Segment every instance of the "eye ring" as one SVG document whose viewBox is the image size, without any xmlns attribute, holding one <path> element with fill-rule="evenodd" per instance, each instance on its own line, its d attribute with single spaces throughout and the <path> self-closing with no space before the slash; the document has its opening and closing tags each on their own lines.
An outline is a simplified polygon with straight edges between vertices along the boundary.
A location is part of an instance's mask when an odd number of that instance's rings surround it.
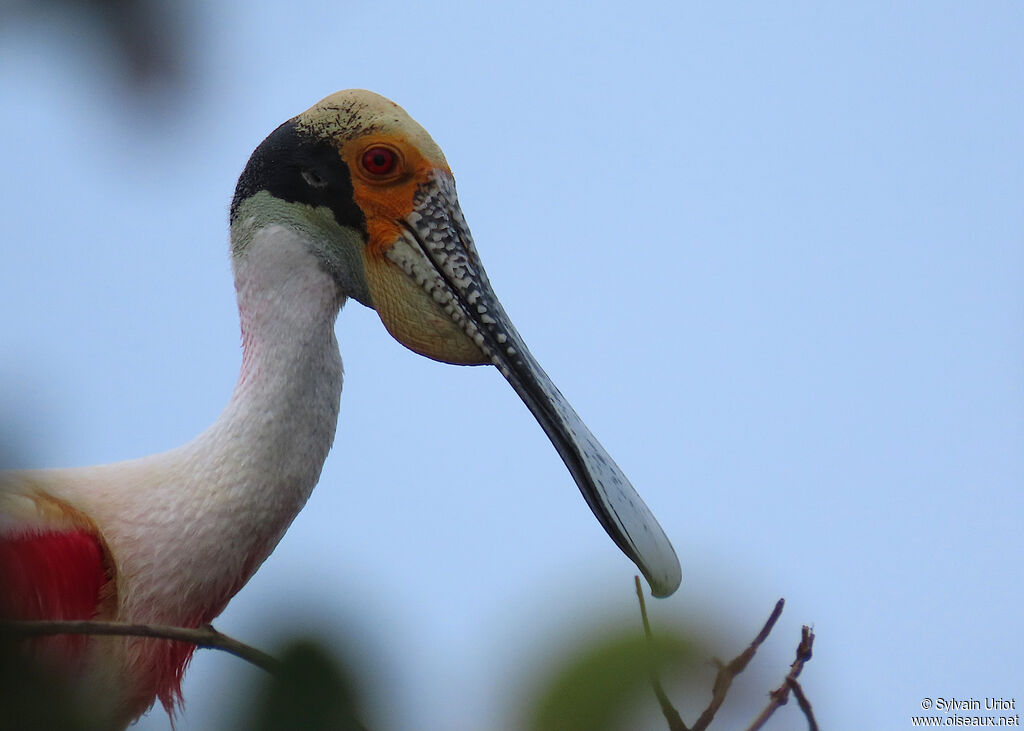
<svg viewBox="0 0 1024 731">
<path fill-rule="evenodd" d="M 391 146 L 379 143 L 375 143 L 366 148 L 360 156 L 360 166 L 363 172 L 370 178 L 376 180 L 387 180 L 395 177 L 401 172 L 402 160 L 400 153 Z"/>
</svg>

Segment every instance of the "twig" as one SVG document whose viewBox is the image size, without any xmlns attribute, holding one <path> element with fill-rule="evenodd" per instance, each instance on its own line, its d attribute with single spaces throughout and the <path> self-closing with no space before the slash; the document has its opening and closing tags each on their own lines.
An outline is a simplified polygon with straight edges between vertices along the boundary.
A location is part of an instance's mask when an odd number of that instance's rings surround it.
<svg viewBox="0 0 1024 731">
<path fill-rule="evenodd" d="M 802 629 L 801 641 L 796 651 L 796 657 L 787 676 L 780 687 L 771 692 L 769 703 L 755 721 L 748 727 L 747 731 L 756 731 L 761 728 L 771 715 L 780 707 L 788 702 L 788 696 L 791 689 L 794 694 L 802 711 L 807 719 L 810 731 L 818 731 L 818 727 L 810 704 L 797 680 L 804 665 L 812 656 L 814 633 L 806 624 Z"/>
<path fill-rule="evenodd" d="M 281 663 L 274 657 L 219 632 L 209 625 L 196 628 L 97 621 L 10 621 L 0 623 L 0 634 L 6 633 L 26 637 L 33 637 L 63 634 L 124 636 L 134 636 L 187 642 L 202 648 L 218 649 L 236 656 L 272 674 L 280 671 Z"/>
<path fill-rule="evenodd" d="M 691 731 L 705 731 L 724 701 L 727 693 L 735 676 L 742 672 L 753 657 L 759 647 L 768 636 L 782 613 L 784 605 L 784 599 L 779 599 L 774 609 L 761 631 L 743 652 L 727 664 L 719 666 L 719 670 L 714 683 L 712 699 L 708 706 L 695 723 Z"/>
<path fill-rule="evenodd" d="M 796 679 L 787 679 L 788 684 L 796 697 L 799 705 L 804 714 L 807 719 L 809 727 L 809 731 L 819 731 L 811 706 L 803 691 L 802 687 Z"/>
<path fill-rule="evenodd" d="M 659 679 L 654 659 L 654 652 L 649 652 L 648 657 L 648 670 L 652 686 L 662 711 L 668 723 L 670 731 L 690 731 L 683 721 L 667 696 Z M 646 609 L 642 586 L 639 576 L 635 576 L 635 586 L 641 613 L 644 632 L 649 649 L 653 649 L 653 637 Z"/>
</svg>

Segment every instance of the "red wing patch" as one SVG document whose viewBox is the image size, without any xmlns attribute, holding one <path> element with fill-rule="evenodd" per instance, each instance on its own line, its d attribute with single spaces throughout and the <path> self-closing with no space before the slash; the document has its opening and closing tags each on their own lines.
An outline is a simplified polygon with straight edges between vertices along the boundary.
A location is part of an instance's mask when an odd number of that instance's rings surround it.
<svg viewBox="0 0 1024 731">
<path fill-rule="evenodd" d="M 88 620 L 95 618 L 101 599 L 101 590 L 108 581 L 101 545 L 96 535 L 86 530 L 79 529 L 62 532 L 29 533 L 18 535 L 0 535 L 0 619 L 23 620 Z M 32 641 L 33 655 L 52 658 L 54 668 L 72 668 L 86 646 L 89 637 L 82 635 L 61 635 Z"/>
<path fill-rule="evenodd" d="M 95 617 L 100 600 L 100 591 L 109 578 L 104 562 L 103 550 L 96 535 L 86 530 L 72 530 L 61 532 L 30 533 L 19 535 L 0 535 L 0 617 L 18 620 L 87 620 Z"/>
</svg>

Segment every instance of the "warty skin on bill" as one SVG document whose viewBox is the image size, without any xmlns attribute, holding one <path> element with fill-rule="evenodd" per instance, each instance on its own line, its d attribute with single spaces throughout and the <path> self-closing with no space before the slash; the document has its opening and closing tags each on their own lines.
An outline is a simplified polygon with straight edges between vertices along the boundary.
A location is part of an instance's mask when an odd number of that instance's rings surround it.
<svg viewBox="0 0 1024 731">
<path fill-rule="evenodd" d="M 239 180 L 230 208 L 230 243 L 243 342 L 242 366 L 232 397 L 219 418 L 193 441 L 170 451 L 130 461 L 93 467 L 0 473 L 0 617 L 11 619 L 95 619 L 194 627 L 215 619 L 272 551 L 316 484 L 335 435 L 342 381 L 342 363 L 333 327 L 338 313 L 348 297 L 376 310 L 390 334 L 416 353 L 452 364 L 493 364 L 521 397 L 554 444 L 595 516 L 623 553 L 639 567 L 657 597 L 671 595 L 681 583 L 680 565 L 668 538 L 630 483 L 527 350 L 491 288 L 458 203 L 453 175 L 439 146 L 400 106 L 370 91 L 349 90 L 333 94 L 274 130 L 252 155 Z M 180 680 L 193 650 L 188 644 L 141 638 L 63 636 L 42 641 L 46 662 L 56 662 L 103 707 L 97 711 L 113 727 L 125 726 L 160 700 L 170 714 L 181 700 Z"/>
</svg>

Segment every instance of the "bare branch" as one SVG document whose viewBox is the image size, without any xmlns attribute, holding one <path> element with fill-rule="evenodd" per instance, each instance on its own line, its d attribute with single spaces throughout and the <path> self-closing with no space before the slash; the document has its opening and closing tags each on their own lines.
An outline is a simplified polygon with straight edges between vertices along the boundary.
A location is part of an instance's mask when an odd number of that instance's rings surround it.
<svg viewBox="0 0 1024 731">
<path fill-rule="evenodd" d="M 760 632 L 744 651 L 727 664 L 719 666 L 719 670 L 714 683 L 712 700 L 693 726 L 693 731 L 704 731 L 709 726 L 724 700 L 734 678 L 745 669 L 761 644 L 765 641 L 782 613 L 785 600 L 780 598 L 774 607 L 773 611 Z"/>
<path fill-rule="evenodd" d="M 797 698 L 798 703 L 808 722 L 810 731 L 818 731 L 818 727 L 810 704 L 797 680 L 805 663 L 811 659 L 813 649 L 814 633 L 806 624 L 802 629 L 801 641 L 796 651 L 796 657 L 787 676 L 781 686 L 770 693 L 770 702 L 755 721 L 748 727 L 747 731 L 758 731 L 777 709 L 788 702 L 788 697 L 791 690 Z"/>
<path fill-rule="evenodd" d="M 654 653 L 650 652 L 648 656 L 648 670 L 652 687 L 657 698 L 663 714 L 668 722 L 670 731 L 690 731 L 683 721 L 667 696 L 660 681 L 654 661 Z M 640 608 L 645 637 L 650 649 L 653 645 L 653 637 L 646 609 L 642 586 L 639 576 L 635 576 L 635 586 Z"/>
<path fill-rule="evenodd" d="M 178 641 L 190 643 L 198 647 L 222 650 L 242 659 L 272 674 L 280 671 L 280 662 L 268 654 L 219 632 L 210 625 L 196 628 L 97 621 L 9 621 L 0 623 L 0 632 L 25 637 L 35 637 L 65 634 L 123 636 L 134 636 Z"/>
<path fill-rule="evenodd" d="M 787 678 L 787 682 L 796 698 L 800 707 L 808 721 L 809 731 L 819 731 L 819 729 L 810 704 L 803 691 L 802 687 L 797 680 Z"/>
</svg>

